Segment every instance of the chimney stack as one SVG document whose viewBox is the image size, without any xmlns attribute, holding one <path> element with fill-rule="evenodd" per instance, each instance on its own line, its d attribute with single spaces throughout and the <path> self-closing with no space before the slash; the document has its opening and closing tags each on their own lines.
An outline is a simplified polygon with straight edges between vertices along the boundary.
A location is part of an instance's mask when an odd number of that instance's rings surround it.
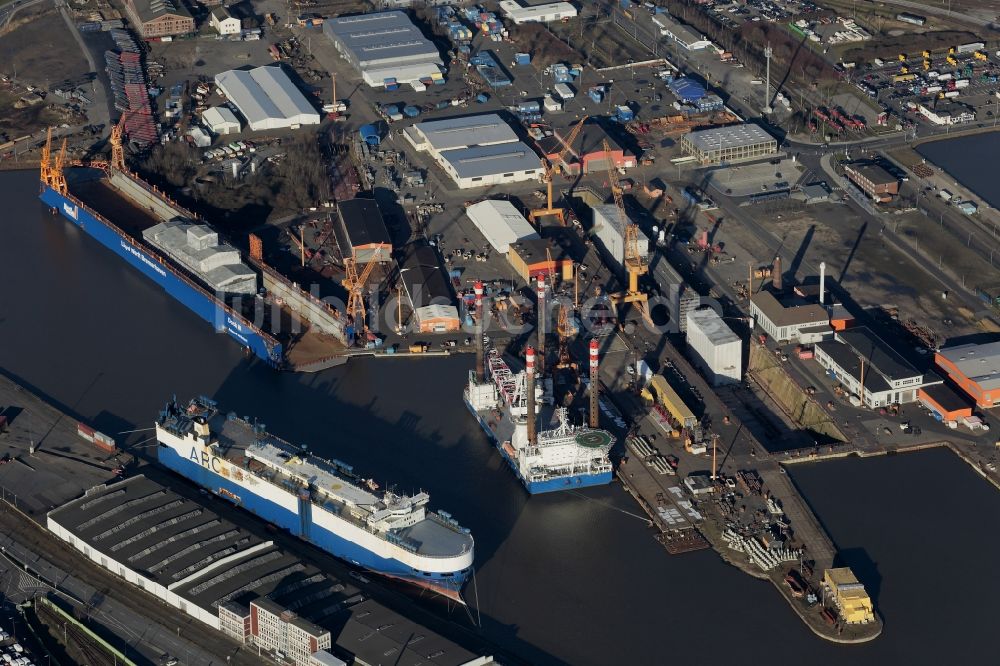
<svg viewBox="0 0 1000 666">
<path fill-rule="evenodd" d="M 776 256 L 773 262 L 772 271 L 772 285 L 775 290 L 780 292 L 783 288 L 782 279 L 782 268 L 780 256 Z"/>
<path fill-rule="evenodd" d="M 536 416 L 535 412 L 536 408 L 535 401 L 535 352 L 533 348 L 529 346 L 526 351 L 526 391 L 527 421 L 527 433 L 529 445 L 535 446 L 537 442 L 537 437 L 535 420 Z"/>
<path fill-rule="evenodd" d="M 537 281 L 537 313 L 538 335 L 538 356 L 539 370 L 544 372 L 545 345 L 547 322 L 546 294 L 545 275 L 539 274 L 536 279 Z"/>
<path fill-rule="evenodd" d="M 482 383 L 485 381 L 484 337 L 485 315 L 483 307 L 483 301 L 484 289 L 481 282 L 476 282 L 474 286 L 476 309 L 476 374 L 477 382 Z"/>
<path fill-rule="evenodd" d="M 599 349 L 597 339 L 592 339 L 589 346 L 590 378 L 590 398 L 589 421 L 590 428 L 599 428 Z"/>
<path fill-rule="evenodd" d="M 825 262 L 821 262 L 820 267 L 820 273 L 819 296 L 819 302 L 822 306 L 825 301 Z"/>
</svg>

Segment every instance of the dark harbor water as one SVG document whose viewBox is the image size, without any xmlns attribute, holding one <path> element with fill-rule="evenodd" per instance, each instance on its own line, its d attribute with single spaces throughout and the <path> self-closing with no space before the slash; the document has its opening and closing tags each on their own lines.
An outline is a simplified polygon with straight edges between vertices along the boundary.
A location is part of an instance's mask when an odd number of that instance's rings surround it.
<svg viewBox="0 0 1000 666">
<path fill-rule="evenodd" d="M 917 152 L 923 157 L 949 173 L 953 180 L 971 190 L 995 208 L 1000 208 L 1000 188 L 997 175 L 997 156 L 1000 151 L 1000 132 L 989 133 L 930 142 L 917 147 Z"/>
<path fill-rule="evenodd" d="M 995 565 L 1000 555 L 1000 495 L 946 450 L 871 460 L 847 460 L 793 469 L 793 476 L 875 598 L 887 628 L 874 644 L 846 647 L 822 642 L 806 628 L 769 583 L 754 580 L 725 565 L 710 551 L 671 557 L 655 542 L 637 506 L 618 485 L 581 492 L 528 498 L 461 404 L 461 389 L 473 357 L 368 361 L 316 375 L 279 374 L 242 355 L 238 346 L 209 327 L 101 245 L 38 203 L 35 173 L 0 173 L 0 193 L 6 203 L 0 221 L 0 369 L 109 434 L 149 426 L 166 399 L 204 394 L 217 398 L 225 409 L 261 418 L 274 433 L 353 464 L 360 473 L 403 490 L 428 490 L 433 506 L 450 511 L 477 539 L 477 576 L 465 595 L 482 616 L 484 636 L 536 664 L 715 664 L 727 661 L 776 664 L 889 664 L 994 663 L 996 656 L 993 600 L 1000 595 Z M 468 625 L 464 612 L 452 618 Z"/>
</svg>

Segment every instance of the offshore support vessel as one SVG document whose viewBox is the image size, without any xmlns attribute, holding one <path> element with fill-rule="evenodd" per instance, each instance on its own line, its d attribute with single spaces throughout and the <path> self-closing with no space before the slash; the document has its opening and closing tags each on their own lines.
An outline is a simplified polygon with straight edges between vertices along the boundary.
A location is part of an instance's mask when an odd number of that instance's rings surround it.
<svg viewBox="0 0 1000 666">
<path fill-rule="evenodd" d="M 40 198 L 53 212 L 57 212 L 111 250 L 220 332 L 225 332 L 248 351 L 274 367 L 280 367 L 284 356 L 283 344 L 255 325 L 240 311 L 228 304 L 220 294 L 207 288 L 196 276 L 143 240 L 141 236 L 129 233 L 70 193 L 64 171 L 67 166 L 65 140 L 60 153 L 51 155 L 51 129 L 41 157 L 40 182 Z M 96 162 L 92 166 L 102 169 L 108 181 L 122 194 L 130 192 L 145 199 L 139 208 L 156 210 L 163 219 L 175 213 L 193 220 L 197 217 L 184 210 L 125 168 L 122 140 L 123 125 L 119 123 L 112 131 L 112 158 L 109 164 Z"/>
<path fill-rule="evenodd" d="M 183 406 L 172 400 L 160 414 L 155 424 L 159 463 L 217 495 L 336 556 L 372 572 L 399 579 L 461 602 L 460 591 L 471 572 L 474 558 L 474 538 L 445 511 L 428 511 L 429 496 L 424 491 L 411 496 L 379 491 L 374 481 L 361 478 L 344 462 L 319 458 L 267 432 L 263 424 L 221 412 L 214 401 L 200 396 Z"/>
<path fill-rule="evenodd" d="M 590 344 L 590 398 L 589 423 L 581 425 L 571 425 L 568 408 L 554 404 L 551 394 L 535 381 L 535 350 L 529 346 L 526 352 L 526 369 L 518 373 L 512 372 L 499 350 L 483 336 L 482 284 L 475 285 L 477 307 L 477 367 L 470 374 L 464 393 L 464 402 L 529 493 L 537 494 L 611 483 L 613 467 L 608 454 L 616 440 L 610 432 L 599 428 L 597 386 L 598 352 L 596 340 Z M 544 328 L 539 333 L 539 342 L 544 340 Z"/>
</svg>

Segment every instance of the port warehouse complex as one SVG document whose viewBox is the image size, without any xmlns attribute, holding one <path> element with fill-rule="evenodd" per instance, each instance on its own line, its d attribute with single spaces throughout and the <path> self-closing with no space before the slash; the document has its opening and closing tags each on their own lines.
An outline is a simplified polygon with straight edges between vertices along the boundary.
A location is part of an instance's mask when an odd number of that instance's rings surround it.
<svg viewBox="0 0 1000 666">
<path fill-rule="evenodd" d="M 341 664 L 384 664 L 389 657 L 392 663 L 430 663 L 446 666 L 487 666 L 496 662 L 491 657 L 478 655 L 365 597 L 355 585 L 337 579 L 266 540 L 230 522 L 206 506 L 183 497 L 142 475 L 91 489 L 81 497 L 49 512 L 46 527 L 90 560 L 182 612 L 244 644 L 254 646 L 273 655 L 282 654 L 298 666 Z"/>
</svg>

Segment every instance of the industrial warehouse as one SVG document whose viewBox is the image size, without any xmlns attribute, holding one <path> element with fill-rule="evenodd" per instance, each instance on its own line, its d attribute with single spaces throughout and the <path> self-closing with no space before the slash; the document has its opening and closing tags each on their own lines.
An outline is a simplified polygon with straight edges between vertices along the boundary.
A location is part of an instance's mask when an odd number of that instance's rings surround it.
<svg viewBox="0 0 1000 666">
<path fill-rule="evenodd" d="M 501 10 L 514 24 L 519 25 L 532 22 L 547 23 L 575 17 L 579 14 L 576 7 L 567 2 L 558 2 L 536 5 L 522 5 L 512 0 L 502 0 L 499 4 Z"/>
<path fill-rule="evenodd" d="M 264 66 L 246 70 L 229 70 L 216 75 L 215 84 L 246 119 L 250 130 L 256 131 L 286 128 L 295 129 L 302 125 L 319 125 L 320 115 L 282 69 L 276 66 Z"/>
<path fill-rule="evenodd" d="M 426 245 L 411 245 L 407 250 L 407 255 L 400 264 L 399 276 L 412 309 L 415 324 L 414 329 L 422 333 L 445 333 L 459 330 L 461 323 L 453 292 L 440 266 L 438 256 L 433 247 Z"/>
<path fill-rule="evenodd" d="M 417 123 L 403 130 L 403 135 L 416 150 L 429 153 L 460 189 L 489 186 L 538 179 L 544 171 L 539 157 L 532 149 L 519 139 L 513 129 L 496 114 L 484 114 Z"/>
<path fill-rule="evenodd" d="M 993 408 L 1000 400 L 1000 341 L 983 344 L 970 343 L 942 349 L 935 354 L 935 364 L 978 406 L 984 408 Z"/>
<path fill-rule="evenodd" d="M 407 663 L 429 662 L 451 666 L 486 666 L 494 661 L 489 657 L 479 657 L 365 597 L 352 584 L 340 581 L 197 503 L 183 497 L 142 475 L 88 490 L 85 495 L 49 512 L 46 527 L 90 560 L 169 605 L 219 631 L 274 658 L 300 666 L 340 663 L 381 664 L 387 652 L 409 655 Z M 418 643 L 411 638 L 419 634 L 429 639 Z"/>
<path fill-rule="evenodd" d="M 699 163 L 705 165 L 714 165 L 752 160 L 777 153 L 777 140 L 756 124 L 741 124 L 691 132 L 683 136 L 680 143 L 686 153 L 696 158 Z"/>
<path fill-rule="evenodd" d="M 498 253 L 505 254 L 509 251 L 511 245 L 519 241 L 538 238 L 538 234 L 525 218 L 508 200 L 485 200 L 469 206 L 466 210 L 466 214 L 491 245 Z"/>
<path fill-rule="evenodd" d="M 334 44 L 340 53 L 357 71 L 367 85 L 375 87 L 392 87 L 397 84 L 407 84 L 427 79 L 443 81 L 443 62 L 436 46 L 426 38 L 405 13 L 398 11 L 389 11 L 328 19 L 323 24 L 323 32 Z"/>
<path fill-rule="evenodd" d="M 372 199 L 357 198 L 337 203 L 337 222 L 335 230 L 339 248 L 345 257 L 350 257 L 361 264 L 376 261 L 386 263 L 391 262 L 392 246 L 389 234 L 377 203 Z"/>
</svg>

